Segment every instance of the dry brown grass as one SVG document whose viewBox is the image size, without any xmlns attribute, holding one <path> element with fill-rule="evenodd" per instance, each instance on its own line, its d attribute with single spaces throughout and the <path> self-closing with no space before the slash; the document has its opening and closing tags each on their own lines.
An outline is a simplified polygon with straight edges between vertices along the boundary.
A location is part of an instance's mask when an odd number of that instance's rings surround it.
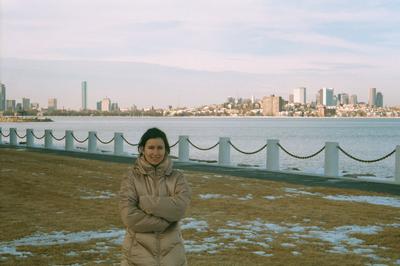
<svg viewBox="0 0 400 266">
<path fill-rule="evenodd" d="M 386 196 L 382 194 L 323 187 L 308 187 L 278 182 L 242 178 L 190 171 L 184 171 L 193 189 L 193 200 L 186 216 L 208 222 L 208 230 L 201 232 L 191 229 L 182 231 L 185 239 L 201 243 L 208 237 L 217 237 L 217 243 L 221 243 L 215 253 L 210 252 L 188 253 L 189 265 L 364 265 L 376 263 L 395 264 L 400 258 L 400 227 L 382 226 L 382 230 L 373 235 L 357 234 L 350 235 L 366 242 L 362 244 L 365 248 L 377 246 L 373 253 L 382 259 L 376 259 L 352 252 L 345 254 L 326 252 L 334 245 L 318 238 L 294 239 L 292 232 L 275 233 L 268 232 L 272 239 L 268 244 L 268 248 L 252 243 L 234 243 L 234 248 L 223 248 L 233 244 L 233 239 L 223 238 L 218 229 L 244 229 L 239 227 L 227 226 L 228 221 L 239 222 L 243 225 L 255 220 L 278 225 L 297 224 L 303 226 L 318 226 L 328 231 L 344 225 L 372 226 L 400 223 L 400 213 L 399 208 L 361 203 L 326 200 L 320 196 L 286 192 L 284 188 L 293 188 L 304 191 L 326 195 L 365 195 Z M 116 194 L 122 177 L 127 171 L 130 165 L 124 164 L 73 158 L 19 150 L 0 149 L 0 178 L 1 182 L 0 199 L 0 249 L 2 244 L 37 233 L 93 231 L 103 231 L 122 227 L 118 212 L 116 196 L 106 199 L 81 199 L 82 196 L 98 195 L 102 191 Z M 0 264 L 11 265 L 68 265 L 76 263 L 83 265 L 91 265 L 98 261 L 103 265 L 119 264 L 120 256 L 120 246 L 99 239 L 88 242 L 45 246 L 18 246 L 16 250 L 29 252 L 33 254 L 24 258 L 7 254 L 0 255 Z M 199 194 L 221 194 L 227 197 L 207 200 L 200 199 Z M 263 251 L 274 256 L 267 257 L 254 254 L 253 251 Z M 259 242 L 264 241 L 263 232 L 253 237 Z M 276 200 L 266 200 L 263 196 L 278 196 Z M 251 200 L 239 200 L 249 194 L 253 195 Z M 73 251 L 78 256 L 66 256 Z M 282 246 L 283 242 L 293 246 Z M 300 252 L 294 256 L 293 251 Z"/>
</svg>

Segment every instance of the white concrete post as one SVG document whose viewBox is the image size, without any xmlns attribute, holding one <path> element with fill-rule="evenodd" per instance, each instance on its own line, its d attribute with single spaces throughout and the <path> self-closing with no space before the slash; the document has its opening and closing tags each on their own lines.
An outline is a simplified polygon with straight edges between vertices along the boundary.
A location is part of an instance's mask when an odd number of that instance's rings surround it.
<svg viewBox="0 0 400 266">
<path fill-rule="evenodd" d="M 15 128 L 10 128 L 9 138 L 10 142 L 9 140 L 10 145 L 16 146 L 17 144 L 17 129 Z"/>
<path fill-rule="evenodd" d="M 189 160 L 189 144 L 188 139 L 189 137 L 185 135 L 186 136 L 179 136 L 178 153 L 179 151 L 179 161 L 186 162 L 190 161 Z"/>
<path fill-rule="evenodd" d="M 395 183 L 400 184 L 400 145 L 398 145 L 396 146 L 395 157 Z"/>
<path fill-rule="evenodd" d="M 218 161 L 220 165 L 224 165 L 229 166 L 230 164 L 230 143 L 229 145 L 230 138 L 228 137 L 220 137 L 219 140 L 219 148 Z"/>
<path fill-rule="evenodd" d="M 1 131 L 0 136 L 0 144 L 2 144 L 2 133 L 1 135 L 2 131 L 2 128 L 0 126 L 0 133 Z"/>
<path fill-rule="evenodd" d="M 123 148 L 123 144 L 124 144 L 122 136 L 124 135 L 121 133 L 117 132 L 115 133 L 114 134 L 114 155 L 122 155 L 124 153 Z"/>
<path fill-rule="evenodd" d="M 34 147 L 34 140 L 33 133 L 33 129 L 26 129 L 26 143 L 27 147 Z"/>
<path fill-rule="evenodd" d="M 68 151 L 73 151 L 74 149 L 74 144 L 73 131 L 71 130 L 66 130 L 65 133 L 65 150 Z"/>
<path fill-rule="evenodd" d="M 267 159 L 266 164 L 267 170 L 272 171 L 279 171 L 279 145 L 278 147 L 279 140 L 275 139 L 268 139 L 267 142 L 267 152 L 266 150 L 267 155 Z"/>
<path fill-rule="evenodd" d="M 337 177 L 339 174 L 339 162 L 338 143 L 336 142 L 326 142 L 325 145 L 325 156 L 324 175 L 327 176 L 333 176 Z"/>
<path fill-rule="evenodd" d="M 91 153 L 96 153 L 97 149 L 97 140 L 95 136 L 96 132 L 95 131 L 91 131 L 89 132 L 88 147 L 88 152 Z"/>
<path fill-rule="evenodd" d="M 51 149 L 53 145 L 53 137 L 51 136 L 52 130 L 50 129 L 46 129 L 45 132 L 45 149 Z"/>
</svg>

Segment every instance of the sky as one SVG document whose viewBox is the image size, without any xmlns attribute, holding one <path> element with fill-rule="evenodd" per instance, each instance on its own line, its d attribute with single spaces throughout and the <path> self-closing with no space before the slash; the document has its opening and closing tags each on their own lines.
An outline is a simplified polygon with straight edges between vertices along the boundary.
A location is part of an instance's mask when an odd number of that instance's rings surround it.
<svg viewBox="0 0 400 266">
<path fill-rule="evenodd" d="M 321 87 L 333 87 L 337 93 L 357 94 L 360 101 L 368 101 L 368 88 L 375 87 L 384 94 L 384 105 L 400 105 L 400 70 L 400 0 L 300 0 L 271 1 L 245 0 L 184 0 L 91 0 L 0 0 L 0 16 L 0 78 L 7 88 L 7 98 L 21 99 L 26 96 L 46 107 L 48 98 L 57 97 L 60 107 L 80 108 L 80 84 L 83 79 L 88 81 L 89 107 L 94 108 L 96 101 L 108 96 L 122 107 L 136 106 L 193 106 L 210 103 L 222 103 L 228 96 L 249 98 L 253 95 L 257 98 L 272 94 L 287 97 L 297 87 L 307 87 L 307 101 L 315 100 L 315 94 Z"/>
</svg>

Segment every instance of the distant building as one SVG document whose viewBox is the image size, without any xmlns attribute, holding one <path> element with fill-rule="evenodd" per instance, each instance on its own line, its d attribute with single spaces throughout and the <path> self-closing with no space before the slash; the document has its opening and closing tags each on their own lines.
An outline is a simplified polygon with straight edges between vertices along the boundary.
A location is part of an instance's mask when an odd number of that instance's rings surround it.
<svg viewBox="0 0 400 266">
<path fill-rule="evenodd" d="M 369 91 L 368 105 L 371 106 L 371 107 L 376 105 L 376 88 L 370 88 Z"/>
<path fill-rule="evenodd" d="M 7 109 L 6 106 L 6 88 L 4 84 L 2 83 L 0 83 L 0 111 L 5 111 Z"/>
<path fill-rule="evenodd" d="M 21 112 L 22 110 L 22 103 L 17 103 L 16 106 L 16 110 L 17 112 Z"/>
<path fill-rule="evenodd" d="M 294 95 L 293 94 L 289 94 L 288 104 L 289 103 L 290 104 L 294 103 Z"/>
<path fill-rule="evenodd" d="M 281 112 L 283 108 L 284 102 L 284 101 L 280 96 L 270 95 L 272 96 L 267 96 L 263 98 L 263 115 L 266 116 L 275 116 L 279 115 L 279 112 Z"/>
<path fill-rule="evenodd" d="M 15 112 L 16 110 L 16 101 L 14 100 L 6 100 L 6 110 L 9 111 Z"/>
<path fill-rule="evenodd" d="M 96 109 L 97 111 L 101 111 L 102 107 L 101 109 L 102 105 L 102 101 L 98 101 L 97 103 L 96 101 Z"/>
<path fill-rule="evenodd" d="M 323 100 L 322 104 L 326 106 L 335 106 L 336 104 L 334 100 L 334 89 L 332 88 L 323 88 L 322 91 L 322 100 Z"/>
<path fill-rule="evenodd" d="M 350 104 L 355 105 L 359 104 L 358 103 L 357 95 L 351 95 L 350 98 Z"/>
<path fill-rule="evenodd" d="M 39 103 L 32 103 L 31 106 L 32 109 L 35 110 L 39 110 Z"/>
<path fill-rule="evenodd" d="M 101 111 L 107 111 L 107 112 L 111 111 L 111 100 L 108 98 L 104 98 L 101 103 Z"/>
<path fill-rule="evenodd" d="M 336 114 L 336 107 L 329 107 L 321 105 L 319 106 L 318 107 L 318 116 L 321 117 L 328 117 L 335 116 Z"/>
<path fill-rule="evenodd" d="M 57 99 L 55 98 L 49 98 L 48 101 L 48 110 L 51 111 L 57 110 Z"/>
<path fill-rule="evenodd" d="M 118 104 L 119 103 L 112 103 L 111 106 L 111 111 L 119 111 L 120 110 Z"/>
<path fill-rule="evenodd" d="M 81 85 L 82 91 L 82 109 L 83 111 L 87 110 L 87 81 L 82 81 Z"/>
<path fill-rule="evenodd" d="M 301 87 L 293 90 L 294 101 L 293 102 L 295 103 L 306 104 L 306 89 L 305 87 Z"/>
<path fill-rule="evenodd" d="M 376 106 L 379 107 L 383 107 L 383 94 L 380 92 L 378 92 L 376 96 Z"/>
<path fill-rule="evenodd" d="M 346 93 L 340 93 L 337 98 L 338 102 L 337 104 L 345 105 L 349 104 L 349 95 Z"/>
<path fill-rule="evenodd" d="M 321 89 L 317 92 L 316 99 L 315 98 L 317 105 L 323 105 L 324 103 L 324 94 L 322 89 Z"/>
<path fill-rule="evenodd" d="M 22 98 L 22 109 L 23 111 L 27 111 L 31 110 L 31 108 L 30 99 L 28 98 Z"/>
</svg>

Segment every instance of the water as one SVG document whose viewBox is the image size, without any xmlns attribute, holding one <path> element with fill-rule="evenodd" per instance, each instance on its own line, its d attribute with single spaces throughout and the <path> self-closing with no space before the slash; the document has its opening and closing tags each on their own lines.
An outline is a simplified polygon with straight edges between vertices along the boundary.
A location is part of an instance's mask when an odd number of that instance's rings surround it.
<svg viewBox="0 0 400 266">
<path fill-rule="evenodd" d="M 145 130 L 154 126 L 158 127 L 166 132 L 171 145 L 175 143 L 180 135 L 188 135 L 191 141 L 196 145 L 203 148 L 209 147 L 217 143 L 220 137 L 230 137 L 232 143 L 239 148 L 249 152 L 254 151 L 265 145 L 267 139 L 278 139 L 281 145 L 293 154 L 304 156 L 312 154 L 324 146 L 325 142 L 331 141 L 336 142 L 345 150 L 356 157 L 367 160 L 376 159 L 382 157 L 395 149 L 396 145 L 400 145 L 400 119 L 340 118 L 268 118 L 264 117 L 246 118 L 226 117 L 222 118 L 194 117 L 163 117 L 149 118 L 127 117 L 51 117 L 56 122 L 42 123 L 0 123 L 0 126 L 6 134 L 10 127 L 16 127 L 20 135 L 24 134 L 26 128 L 33 128 L 36 136 L 44 135 L 44 129 L 52 129 L 56 137 L 63 137 L 66 129 L 73 130 L 78 139 L 85 139 L 89 131 L 96 131 L 102 140 L 107 141 L 113 137 L 114 132 L 122 132 L 131 143 L 137 143 Z M 339 151 L 339 162 L 340 174 L 374 175 L 383 178 L 393 177 L 394 173 L 395 157 L 394 155 L 380 162 L 367 164 L 358 162 L 347 157 Z M 305 160 L 294 159 L 280 150 L 280 170 L 293 170 L 298 169 L 303 172 L 323 174 L 324 152 L 315 157 Z M 231 160 L 233 164 L 244 164 L 265 167 L 266 163 L 266 149 L 254 155 L 244 155 L 231 148 Z M 218 147 L 208 151 L 200 151 L 190 146 L 190 158 L 206 160 L 218 160 Z M 131 153 L 137 153 L 137 149 L 126 144 L 124 149 Z M 100 149 L 113 150 L 112 144 L 106 145 L 98 144 Z M 177 146 L 171 149 L 171 154 L 177 156 L 178 151 Z M 53 141 L 57 145 L 63 146 L 63 142 Z M 84 148 L 87 143 L 76 145 Z M 39 144 L 44 142 L 36 140 Z"/>
</svg>

